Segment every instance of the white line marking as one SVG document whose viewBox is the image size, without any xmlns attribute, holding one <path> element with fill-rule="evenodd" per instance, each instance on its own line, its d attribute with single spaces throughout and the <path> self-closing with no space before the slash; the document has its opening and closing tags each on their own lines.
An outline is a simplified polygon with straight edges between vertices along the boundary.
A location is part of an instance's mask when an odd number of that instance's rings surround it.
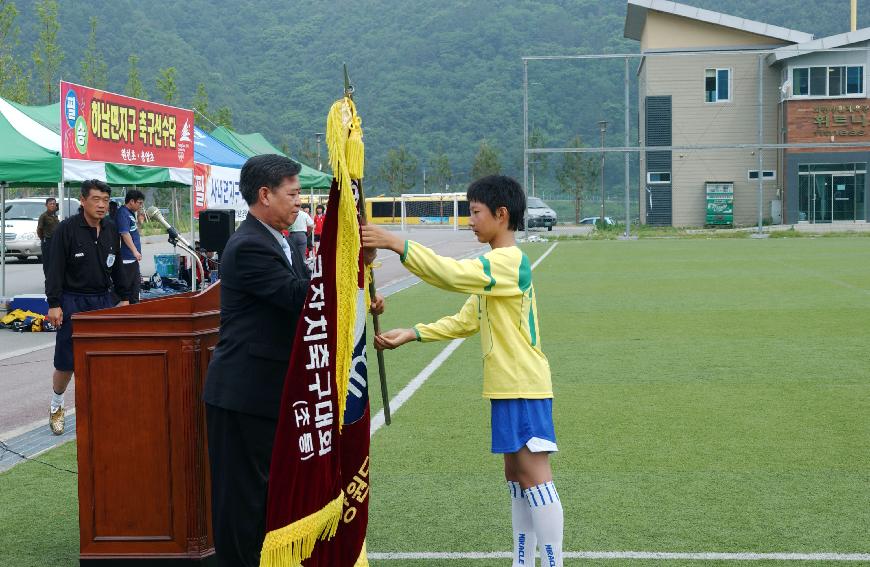
<svg viewBox="0 0 870 567">
<path fill-rule="evenodd" d="M 390 401 L 389 406 L 391 410 L 391 415 L 395 413 L 428 379 L 466 339 L 454 339 L 410 382 L 393 398 Z M 370 425 L 370 438 L 384 425 L 384 412 L 382 408 L 371 420 Z M 542 262 L 559 243 L 555 242 L 547 250 L 532 266 L 533 271 Z"/>
<path fill-rule="evenodd" d="M 565 552 L 563 557 L 573 559 L 620 559 L 653 560 L 728 561 L 838 561 L 847 562 L 870 561 L 870 553 L 757 553 L 747 552 L 731 553 L 717 552 L 695 553 L 657 552 L 635 552 L 631 551 L 603 552 Z M 385 553 L 369 552 L 368 559 L 375 560 L 464 560 L 510 559 L 513 555 L 508 552 L 435 552 L 403 553 Z"/>
<path fill-rule="evenodd" d="M 41 350 L 55 346 L 55 341 L 51 340 L 49 343 L 42 345 L 28 347 L 12 351 L 6 353 L 0 354 L 0 360 L 12 358 L 32 353 Z"/>
</svg>

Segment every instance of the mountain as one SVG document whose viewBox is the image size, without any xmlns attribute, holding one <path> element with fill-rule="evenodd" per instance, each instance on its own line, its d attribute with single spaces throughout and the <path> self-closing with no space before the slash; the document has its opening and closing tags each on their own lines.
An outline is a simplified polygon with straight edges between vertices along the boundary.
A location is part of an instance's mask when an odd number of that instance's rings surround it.
<svg viewBox="0 0 870 567">
<path fill-rule="evenodd" d="M 368 178 L 376 184 L 376 172 L 388 150 L 404 144 L 424 167 L 436 153 L 447 153 L 458 184 L 466 181 L 477 147 L 484 138 L 498 150 L 505 171 L 519 176 L 522 162 L 522 56 L 638 52 L 638 43 L 622 38 L 626 3 L 621 0 L 538 0 L 507 2 L 488 0 L 357 0 L 275 2 L 271 0 L 190 0 L 183 2 L 160 0 L 60 0 L 60 43 L 65 53 L 63 79 L 77 81 L 93 15 L 99 19 L 98 44 L 109 66 L 109 91 L 124 92 L 129 54 L 138 55 L 140 75 L 152 100 L 161 101 L 155 84 L 158 68 L 177 67 L 181 105 L 190 105 L 198 82 L 206 83 L 212 109 L 225 105 L 231 108 L 235 128 L 243 132 L 261 131 L 278 146 L 285 143 L 297 157 L 305 140 L 313 144 L 314 133 L 324 131 L 326 111 L 342 90 L 342 62 L 348 64 L 366 137 Z M 543 132 L 546 146 L 563 146 L 578 133 L 591 145 L 598 145 L 598 120 L 609 120 L 609 143 L 623 143 L 623 60 L 604 61 L 530 61 L 530 124 Z M 693 5 L 824 36 L 848 30 L 849 0 L 694 0 Z M 32 68 L 31 52 L 36 35 L 36 0 L 15 0 L 20 13 L 19 59 Z M 863 13 L 859 25 L 870 25 L 870 12 Z"/>
</svg>

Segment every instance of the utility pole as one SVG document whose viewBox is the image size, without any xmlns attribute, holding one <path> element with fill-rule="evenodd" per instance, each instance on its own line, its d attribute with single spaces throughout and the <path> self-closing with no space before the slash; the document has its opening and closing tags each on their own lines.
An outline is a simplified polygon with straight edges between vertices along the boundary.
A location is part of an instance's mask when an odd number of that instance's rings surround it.
<svg viewBox="0 0 870 567">
<path fill-rule="evenodd" d="M 600 131 L 601 163 L 600 171 L 601 183 L 601 198 L 600 215 L 599 220 L 601 228 L 604 228 L 605 224 L 605 181 L 604 177 L 605 169 L 605 151 L 604 153 L 606 129 L 608 124 L 606 120 L 598 121 Z"/>
<path fill-rule="evenodd" d="M 322 171 L 321 150 L 321 141 L 324 135 L 323 133 L 315 133 L 316 146 L 317 158 L 317 167 L 319 171 Z M 315 209 L 314 198 L 314 189 L 312 186 L 311 191 L 311 195 L 309 204 L 313 213 Z"/>
</svg>

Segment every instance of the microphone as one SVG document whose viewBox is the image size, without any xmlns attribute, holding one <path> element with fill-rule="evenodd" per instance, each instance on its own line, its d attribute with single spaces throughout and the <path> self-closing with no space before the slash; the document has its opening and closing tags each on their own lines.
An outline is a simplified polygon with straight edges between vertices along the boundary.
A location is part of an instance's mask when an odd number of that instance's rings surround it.
<svg viewBox="0 0 870 567">
<path fill-rule="evenodd" d="M 150 206 L 147 210 L 148 215 L 154 218 L 167 229 L 169 235 L 170 241 L 176 240 L 192 251 L 194 250 L 193 246 L 183 238 L 173 226 L 168 223 L 156 206 Z"/>
</svg>

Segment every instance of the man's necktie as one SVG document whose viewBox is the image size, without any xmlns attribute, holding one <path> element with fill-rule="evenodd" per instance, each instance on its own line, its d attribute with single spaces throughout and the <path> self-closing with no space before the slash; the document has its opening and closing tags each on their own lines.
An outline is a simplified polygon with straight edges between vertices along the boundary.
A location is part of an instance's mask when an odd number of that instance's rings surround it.
<svg viewBox="0 0 870 567">
<path fill-rule="evenodd" d="M 290 265 L 292 266 L 293 264 L 292 252 L 289 244 L 285 238 L 281 238 L 280 240 L 282 248 L 285 254 Z"/>
</svg>

